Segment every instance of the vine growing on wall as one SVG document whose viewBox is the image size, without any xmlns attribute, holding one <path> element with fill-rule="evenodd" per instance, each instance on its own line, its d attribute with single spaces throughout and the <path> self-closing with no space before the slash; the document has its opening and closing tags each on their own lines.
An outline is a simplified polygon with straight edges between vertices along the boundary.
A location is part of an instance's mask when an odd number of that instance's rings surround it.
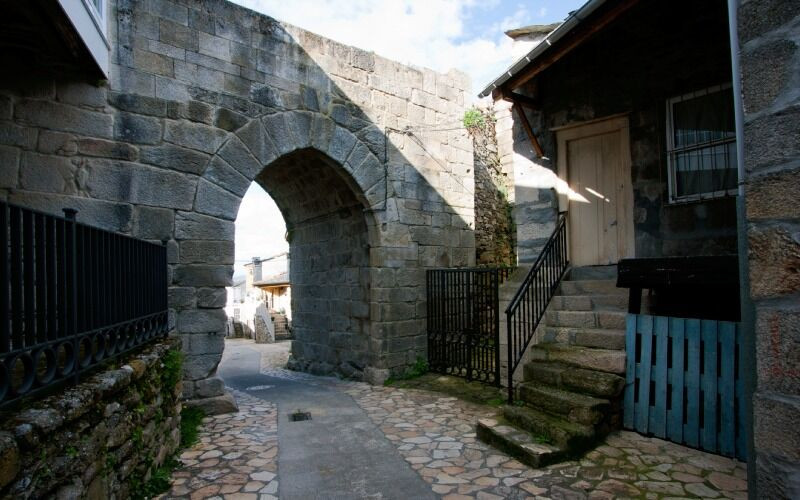
<svg viewBox="0 0 800 500">
<path fill-rule="evenodd" d="M 475 215 L 476 261 L 479 265 L 510 266 L 515 265 L 515 229 L 512 217 L 512 203 L 509 196 L 510 186 L 509 179 L 503 170 L 498 150 L 493 110 L 473 107 L 466 111 L 462 121 L 473 141 L 475 186 Z"/>
</svg>

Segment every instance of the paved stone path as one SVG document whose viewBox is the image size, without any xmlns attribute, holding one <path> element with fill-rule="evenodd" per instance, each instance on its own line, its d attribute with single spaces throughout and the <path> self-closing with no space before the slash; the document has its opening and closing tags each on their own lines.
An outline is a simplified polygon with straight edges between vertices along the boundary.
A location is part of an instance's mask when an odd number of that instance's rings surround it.
<svg viewBox="0 0 800 500">
<path fill-rule="evenodd" d="M 172 490 L 165 496 L 169 498 L 189 498 L 193 500 L 215 497 L 245 500 L 272 500 L 277 498 L 278 485 L 276 460 L 278 449 L 277 422 L 277 409 L 276 405 L 248 395 L 236 390 L 235 396 L 240 409 L 239 413 L 204 418 L 198 443 L 179 456 L 184 468 L 174 473 Z"/>
<path fill-rule="evenodd" d="M 240 405 L 240 414 L 206 418 L 200 443 L 180 456 L 186 466 L 175 473 L 172 492 L 166 497 L 270 500 L 278 496 L 284 499 L 326 498 L 412 499 L 425 498 L 493 500 L 498 499 L 726 498 L 741 499 L 747 498 L 745 464 L 631 432 L 619 432 L 609 436 L 604 444 L 580 460 L 534 470 L 476 440 L 474 426 L 478 418 L 492 418 L 496 410 L 437 393 L 420 390 L 379 387 L 292 372 L 279 367 L 263 365 L 263 352 L 286 347 L 239 344 L 228 347 L 235 372 L 220 369 Z M 287 416 L 299 405 L 312 413 L 312 423 L 289 423 Z M 254 373 L 245 377 L 239 373 L 249 370 Z"/>
</svg>

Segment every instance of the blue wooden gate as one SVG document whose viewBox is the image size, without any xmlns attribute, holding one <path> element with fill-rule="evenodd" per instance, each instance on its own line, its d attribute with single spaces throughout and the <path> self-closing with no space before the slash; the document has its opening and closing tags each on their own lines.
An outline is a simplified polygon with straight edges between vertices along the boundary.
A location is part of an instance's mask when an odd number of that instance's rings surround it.
<svg viewBox="0 0 800 500">
<path fill-rule="evenodd" d="M 721 321 L 628 314 L 626 333 L 627 373 L 623 426 L 635 431 L 742 460 L 746 459 L 746 432 L 744 422 L 744 392 L 740 373 L 742 349 L 738 323 Z"/>
</svg>

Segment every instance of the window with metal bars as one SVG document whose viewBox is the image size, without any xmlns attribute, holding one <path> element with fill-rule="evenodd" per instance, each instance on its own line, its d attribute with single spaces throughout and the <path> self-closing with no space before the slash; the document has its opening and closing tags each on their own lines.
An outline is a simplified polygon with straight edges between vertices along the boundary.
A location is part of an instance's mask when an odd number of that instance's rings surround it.
<svg viewBox="0 0 800 500">
<path fill-rule="evenodd" d="M 737 186 L 737 158 L 732 88 L 730 84 L 723 84 L 669 99 L 667 103 L 667 146 L 670 202 L 674 203 L 726 196 L 735 194 Z"/>
</svg>

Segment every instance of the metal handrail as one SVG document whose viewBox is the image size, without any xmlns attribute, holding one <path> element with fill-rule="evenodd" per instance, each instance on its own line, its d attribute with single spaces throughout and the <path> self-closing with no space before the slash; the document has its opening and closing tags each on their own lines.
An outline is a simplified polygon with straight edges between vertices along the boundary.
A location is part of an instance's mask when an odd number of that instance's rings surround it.
<svg viewBox="0 0 800 500">
<path fill-rule="evenodd" d="M 566 212 L 561 212 L 554 230 L 505 311 L 507 323 L 508 375 L 508 398 L 509 404 L 513 403 L 513 374 L 522 359 L 527 348 L 568 266 L 566 223 Z"/>
</svg>

